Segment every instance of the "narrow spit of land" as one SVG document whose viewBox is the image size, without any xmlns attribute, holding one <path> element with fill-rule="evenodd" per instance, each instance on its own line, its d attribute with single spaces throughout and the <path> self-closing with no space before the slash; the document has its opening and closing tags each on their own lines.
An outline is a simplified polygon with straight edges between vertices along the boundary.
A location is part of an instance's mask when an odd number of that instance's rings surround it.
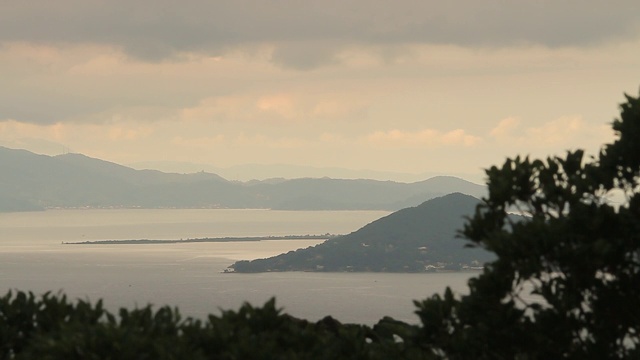
<svg viewBox="0 0 640 360">
<path fill-rule="evenodd" d="M 185 243 L 218 242 L 230 242 L 253 241 L 280 240 L 326 240 L 340 235 L 328 234 L 322 235 L 297 235 L 275 236 L 240 237 L 228 237 L 206 238 L 193 238 L 174 240 L 139 239 L 119 240 L 100 240 L 77 242 L 61 242 L 65 245 L 80 245 L 129 244 L 162 244 Z"/>
</svg>

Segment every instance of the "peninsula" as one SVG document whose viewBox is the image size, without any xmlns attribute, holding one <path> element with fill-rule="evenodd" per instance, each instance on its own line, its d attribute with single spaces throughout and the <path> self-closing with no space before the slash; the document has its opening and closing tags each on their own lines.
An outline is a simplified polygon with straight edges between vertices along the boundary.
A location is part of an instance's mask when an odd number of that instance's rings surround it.
<svg viewBox="0 0 640 360">
<path fill-rule="evenodd" d="M 250 261 L 239 261 L 231 265 L 228 271 L 241 272 L 299 271 L 340 271 L 413 272 L 448 270 L 480 269 L 485 262 L 494 259 L 494 255 L 481 248 L 470 248 L 468 242 L 458 236 L 458 231 L 463 227 L 465 217 L 472 215 L 479 200 L 471 196 L 458 193 L 454 193 L 445 196 L 429 200 L 418 206 L 400 210 L 373 222 L 350 234 L 332 238 L 318 245 L 269 258 Z"/>
<path fill-rule="evenodd" d="M 228 237 L 206 238 L 194 238 L 175 240 L 146 239 L 112 240 L 100 240 L 77 242 L 63 242 L 64 245 L 95 245 L 114 244 L 118 245 L 133 244 L 162 244 L 185 243 L 221 242 L 233 242 L 256 241 L 281 240 L 324 240 L 339 236 L 337 235 L 327 233 L 323 235 L 296 235 L 274 236 L 241 237 Z"/>
</svg>

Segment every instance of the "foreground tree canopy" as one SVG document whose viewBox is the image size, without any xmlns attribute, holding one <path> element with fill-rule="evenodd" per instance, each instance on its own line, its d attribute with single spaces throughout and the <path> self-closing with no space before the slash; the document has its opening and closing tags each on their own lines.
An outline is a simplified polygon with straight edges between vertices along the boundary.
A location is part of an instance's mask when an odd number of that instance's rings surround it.
<svg viewBox="0 0 640 360">
<path fill-rule="evenodd" d="M 237 311 L 223 311 L 220 316 L 210 315 L 207 320 L 181 319 L 176 309 L 164 308 L 154 311 L 149 307 L 130 311 L 122 308 L 117 317 L 104 310 L 101 301 L 94 305 L 83 301 L 71 303 L 63 296 L 45 295 L 39 298 L 21 292 L 9 293 L 0 300 L 0 354 L 1 358 L 128 359 L 237 359 L 360 358 L 383 359 L 396 358 L 419 359 L 623 359 L 640 357 L 640 98 L 627 96 L 620 117 L 612 123 L 618 139 L 603 147 L 597 157 L 586 159 L 582 150 L 570 151 L 563 157 L 552 157 L 542 160 L 517 157 L 487 171 L 489 193 L 460 232 L 470 243 L 496 253 L 497 259 L 487 264 L 479 277 L 469 280 L 470 294 L 457 299 L 448 288 L 444 293 L 416 303 L 421 325 L 409 325 L 386 317 L 373 327 L 342 324 L 328 317 L 314 324 L 282 314 L 271 300 L 259 309 L 246 304 Z M 613 192 L 625 199 L 622 204 L 611 204 L 609 200 Z M 527 215 L 523 217 L 510 216 L 511 211 Z"/>
<path fill-rule="evenodd" d="M 551 157 L 541 161 L 522 158 L 509 159 L 501 166 L 487 169 L 489 194 L 461 233 L 475 244 L 495 253 L 499 259 L 486 265 L 483 274 L 469 282 L 470 294 L 456 301 L 449 290 L 443 295 L 416 304 L 424 327 L 422 331 L 424 346 L 449 358 L 596 359 L 640 357 L 640 121 L 640 99 L 626 96 L 627 102 L 621 105 L 621 117 L 612 124 L 618 140 L 602 148 L 598 157 L 585 161 L 583 150 L 568 152 L 565 157 Z M 606 201 L 614 191 L 625 198 L 625 202 L 618 207 Z M 508 211 L 518 211 L 530 216 L 524 220 L 515 222 L 510 220 Z"/>
</svg>

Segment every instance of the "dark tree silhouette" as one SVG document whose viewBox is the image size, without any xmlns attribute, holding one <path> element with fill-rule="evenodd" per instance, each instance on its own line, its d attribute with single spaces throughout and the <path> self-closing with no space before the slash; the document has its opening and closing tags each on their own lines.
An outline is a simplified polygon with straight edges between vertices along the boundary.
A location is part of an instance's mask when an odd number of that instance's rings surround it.
<svg viewBox="0 0 640 360">
<path fill-rule="evenodd" d="M 421 340 L 424 346 L 447 358 L 536 359 L 606 359 L 640 358 L 640 99 L 626 95 L 627 102 L 621 105 L 621 115 L 612 125 L 618 140 L 603 147 L 597 157 L 586 159 L 582 150 L 570 151 L 563 157 L 552 157 L 542 160 L 517 157 L 506 161 L 501 167 L 487 169 L 489 195 L 477 208 L 474 216 L 470 218 L 461 233 L 476 246 L 484 247 L 497 255 L 497 260 L 487 265 L 481 275 L 469 281 L 470 294 L 458 300 L 447 290 L 443 297 L 439 296 L 417 303 L 424 326 Z M 619 206 L 608 201 L 612 193 L 617 193 L 626 200 Z M 508 214 L 513 211 L 527 214 L 525 218 L 515 221 Z"/>
</svg>

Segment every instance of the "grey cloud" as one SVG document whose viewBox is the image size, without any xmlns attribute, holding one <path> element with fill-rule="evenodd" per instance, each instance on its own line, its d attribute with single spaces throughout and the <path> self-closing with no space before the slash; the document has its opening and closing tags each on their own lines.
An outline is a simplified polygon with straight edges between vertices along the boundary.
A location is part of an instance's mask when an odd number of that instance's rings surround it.
<svg viewBox="0 0 640 360">
<path fill-rule="evenodd" d="M 41 84 L 34 82 L 30 84 L 20 84 L 20 80 L 7 80 L 0 87 L 0 121 L 11 119 L 34 124 L 52 124 L 59 121 L 75 121 L 80 119 L 86 121 L 92 117 L 97 122 L 108 120 L 108 114 L 121 111 L 133 111 L 140 108 L 161 108 L 165 113 L 188 106 L 194 106 L 201 93 L 197 86 L 193 87 L 182 87 L 177 90 L 171 87 L 166 86 L 167 82 L 157 82 L 152 85 L 128 83 L 124 80 L 119 82 L 115 89 L 112 84 L 104 89 L 99 81 L 78 82 L 59 82 L 55 79 L 50 81 L 46 80 Z M 209 90 L 209 96 L 221 95 L 223 90 Z"/>
<path fill-rule="evenodd" d="M 336 53 L 339 48 L 337 47 L 315 43 L 294 43 L 277 46 L 272 56 L 272 62 L 283 67 L 299 70 L 309 70 L 339 62 L 336 57 Z"/>
<path fill-rule="evenodd" d="M 298 1 L 294 0 L 268 1 L 216 1 L 194 0 L 182 2 L 163 0 L 119 1 L 77 0 L 37 1 L 4 1 L 0 13 L 0 42 L 15 41 L 54 43 L 97 43 L 119 46 L 132 56 L 151 61 L 165 60 L 185 51 L 202 52 L 215 55 L 224 52 L 227 48 L 264 42 L 279 44 L 273 59 L 278 64 L 302 69 L 314 67 L 332 59 L 332 50 L 325 48 L 310 53 L 325 56 L 316 62 L 300 52 L 302 43 L 308 50 L 317 42 L 341 45 L 352 43 L 364 44 L 438 43 L 471 46 L 506 46 L 514 44 L 539 44 L 549 46 L 581 46 L 611 40 L 638 36 L 640 28 L 640 6 L 636 0 L 606 1 L 498 1 L 455 0 L 445 1 L 404 0 L 395 1 L 357 0 Z"/>
<path fill-rule="evenodd" d="M 636 37 L 640 28 L 640 6 L 637 1 L 598 1 L 588 0 L 542 1 L 456 0 L 441 1 L 409 0 L 386 1 L 376 0 L 336 0 L 314 1 L 284 0 L 257 1 L 239 0 L 227 1 L 191 0 L 180 2 L 173 0 L 65 0 L 47 1 L 25 0 L 0 0 L 0 44 L 17 41 L 51 44 L 103 44 L 121 47 L 129 56 L 152 62 L 177 59 L 182 52 L 199 52 L 214 56 L 244 45 L 266 43 L 275 46 L 271 61 L 276 65 L 299 70 L 307 70 L 338 62 L 337 53 L 350 45 L 373 45 L 380 54 L 392 58 L 405 50 L 404 44 L 417 43 L 456 44 L 466 46 L 507 46 L 515 44 L 540 44 L 548 46 L 583 46 L 606 41 Z M 9 118 L 36 123 L 50 123 L 64 119 L 80 118 L 115 107 L 154 105 L 161 97 L 166 106 L 179 108 L 192 103 L 199 95 L 184 89 L 178 93 L 159 85 L 157 90 L 146 90 L 143 95 L 128 91 L 108 96 L 99 96 L 108 90 L 92 95 L 91 87 L 72 94 L 49 87 L 33 86 L 3 79 L 0 89 L 0 121 Z"/>
<path fill-rule="evenodd" d="M 49 124 L 54 123 L 61 118 L 71 118 L 87 114 L 98 109 L 104 108 L 104 104 L 99 105 L 93 104 L 77 99 L 70 99 L 64 95 L 50 94 L 36 94 L 32 91 L 25 90 L 21 91 L 15 91 L 11 89 L 4 89 L 0 91 L 0 121 L 8 119 L 15 119 L 23 122 Z"/>
</svg>

